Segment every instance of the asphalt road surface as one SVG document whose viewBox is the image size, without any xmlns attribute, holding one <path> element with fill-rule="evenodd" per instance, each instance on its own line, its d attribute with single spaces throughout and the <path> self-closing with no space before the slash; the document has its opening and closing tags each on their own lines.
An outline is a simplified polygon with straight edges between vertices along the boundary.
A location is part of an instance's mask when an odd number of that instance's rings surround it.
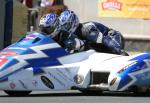
<svg viewBox="0 0 150 103">
<path fill-rule="evenodd" d="M 81 93 L 77 91 L 72 91 L 50 92 L 45 91 L 43 92 L 32 92 L 29 96 L 21 97 L 10 97 L 3 92 L 1 90 L 0 95 L 0 103 L 150 103 L 150 94 L 137 95 L 126 93 L 106 93 L 95 95 L 86 95 Z"/>
</svg>

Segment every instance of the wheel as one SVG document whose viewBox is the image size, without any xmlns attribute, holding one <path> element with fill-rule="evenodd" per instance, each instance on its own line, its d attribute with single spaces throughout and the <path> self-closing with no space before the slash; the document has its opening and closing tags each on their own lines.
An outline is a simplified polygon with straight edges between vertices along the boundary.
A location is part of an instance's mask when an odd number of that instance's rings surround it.
<svg viewBox="0 0 150 103">
<path fill-rule="evenodd" d="M 90 95 L 97 95 L 102 94 L 102 91 L 100 90 L 88 90 L 84 89 L 86 90 L 80 90 L 83 94 Z"/>
<path fill-rule="evenodd" d="M 32 91 L 17 91 L 5 90 L 4 92 L 10 96 L 25 96 L 29 95 Z"/>
<path fill-rule="evenodd" d="M 143 87 L 133 86 L 129 88 L 131 92 L 133 92 L 134 95 L 144 95 L 148 94 L 148 87 Z"/>
</svg>

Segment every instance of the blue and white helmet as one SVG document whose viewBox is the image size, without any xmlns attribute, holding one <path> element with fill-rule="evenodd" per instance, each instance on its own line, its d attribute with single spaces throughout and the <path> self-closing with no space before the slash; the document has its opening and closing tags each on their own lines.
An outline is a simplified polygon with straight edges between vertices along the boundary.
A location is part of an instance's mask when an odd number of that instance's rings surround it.
<svg viewBox="0 0 150 103">
<path fill-rule="evenodd" d="M 68 10 L 66 10 L 62 12 L 58 19 L 59 19 L 59 25 L 57 29 L 61 31 L 66 31 L 70 33 L 74 33 L 77 28 L 79 24 L 79 20 L 77 15 L 72 11 Z"/>
<path fill-rule="evenodd" d="M 42 17 L 41 18 L 39 22 L 39 27 L 40 27 L 42 32 L 44 32 L 48 34 L 51 34 L 55 29 L 58 24 L 58 16 L 54 13 L 50 13 L 48 14 L 47 14 Z"/>
</svg>

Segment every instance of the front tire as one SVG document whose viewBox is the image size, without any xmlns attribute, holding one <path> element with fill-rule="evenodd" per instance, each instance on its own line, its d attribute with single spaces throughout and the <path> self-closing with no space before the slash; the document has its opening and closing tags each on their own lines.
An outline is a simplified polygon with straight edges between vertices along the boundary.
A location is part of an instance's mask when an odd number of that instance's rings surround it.
<svg viewBox="0 0 150 103">
<path fill-rule="evenodd" d="M 4 90 L 4 92 L 10 96 L 25 96 L 29 95 L 32 91 L 14 91 L 8 90 Z"/>
</svg>

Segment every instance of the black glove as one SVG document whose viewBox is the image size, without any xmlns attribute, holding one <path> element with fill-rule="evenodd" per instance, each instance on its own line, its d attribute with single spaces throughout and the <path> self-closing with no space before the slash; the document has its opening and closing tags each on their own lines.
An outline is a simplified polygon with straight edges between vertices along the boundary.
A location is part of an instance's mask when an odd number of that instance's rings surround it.
<svg viewBox="0 0 150 103">
<path fill-rule="evenodd" d="M 76 45 L 74 40 L 68 39 L 67 41 L 67 39 L 63 41 L 63 47 L 66 48 L 66 49 L 69 53 L 70 51 L 75 49 L 75 45 Z"/>
</svg>

